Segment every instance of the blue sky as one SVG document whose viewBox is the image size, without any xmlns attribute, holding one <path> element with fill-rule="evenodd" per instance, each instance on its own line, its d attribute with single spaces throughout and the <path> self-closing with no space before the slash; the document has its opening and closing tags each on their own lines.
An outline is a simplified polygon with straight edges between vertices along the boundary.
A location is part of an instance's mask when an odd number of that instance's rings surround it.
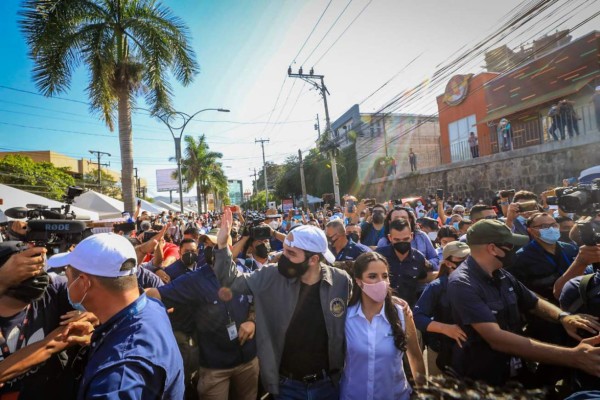
<svg viewBox="0 0 600 400">
<path fill-rule="evenodd" d="M 245 190 L 249 190 L 251 169 L 260 168 L 262 161 L 260 146 L 254 143 L 255 138 L 270 138 L 270 143 L 265 146 L 267 160 L 279 162 L 298 150 L 311 148 L 316 138 L 313 126 L 316 113 L 323 115 L 323 104 L 315 92 L 299 80 L 285 79 L 286 71 L 329 0 L 237 0 L 164 0 L 164 4 L 168 6 L 188 24 L 201 71 L 190 86 L 184 88 L 173 81 L 175 107 L 189 113 L 205 108 L 229 108 L 231 113 L 205 112 L 187 127 L 186 135 L 206 134 L 210 147 L 224 154 L 225 171 L 232 179 L 244 179 Z M 514 0 L 498 2 L 472 0 L 413 2 L 394 0 L 333 0 L 319 25 L 296 61 L 295 70 L 304 62 L 306 71 L 318 60 L 314 70 L 325 75 L 330 93 L 329 102 L 332 120 L 363 99 L 400 70 L 404 71 L 385 88 L 361 105 L 361 111 L 375 110 L 396 94 L 430 77 L 440 63 L 446 62 L 462 47 L 483 38 L 504 15 L 521 2 Z M 96 116 L 89 113 L 84 89 L 87 83 L 87 71 L 81 67 L 74 74 L 70 89 L 60 96 L 74 101 L 55 99 L 8 89 L 4 87 L 38 93 L 31 77 L 32 63 L 27 56 L 27 48 L 17 23 L 18 0 L 0 1 L 0 30 L 3 61 L 0 65 L 0 150 L 52 150 L 77 158 L 89 158 L 89 149 L 110 152 L 111 169 L 120 170 L 118 139 Z M 155 194 L 155 169 L 174 167 L 168 160 L 175 154 L 170 133 L 160 123 L 142 114 L 135 114 L 134 119 L 134 163 L 148 180 L 150 193 Z M 434 98 L 443 88 L 432 88 L 422 103 L 407 111 L 435 113 Z M 589 15 L 600 7 L 592 1 L 573 15 L 575 21 Z M 518 34 L 504 41 L 516 46 L 526 39 L 527 35 Z M 458 72 L 479 72 L 483 63 L 475 62 Z M 598 19 L 574 36 L 599 28 Z M 416 56 L 417 61 L 407 68 L 403 67 Z"/>
</svg>

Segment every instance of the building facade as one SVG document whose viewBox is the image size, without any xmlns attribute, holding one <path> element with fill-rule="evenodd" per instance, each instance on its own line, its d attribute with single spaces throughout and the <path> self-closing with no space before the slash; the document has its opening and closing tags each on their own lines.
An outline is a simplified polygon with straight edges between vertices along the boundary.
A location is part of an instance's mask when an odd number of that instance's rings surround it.
<svg viewBox="0 0 600 400">
<path fill-rule="evenodd" d="M 568 140 L 573 136 L 599 134 L 596 116 L 600 111 L 595 109 L 592 99 L 596 88 L 600 83 L 600 33 L 595 31 L 572 41 L 568 41 L 548 52 L 534 57 L 535 53 L 517 67 L 502 73 L 487 72 L 476 75 L 457 75 L 448 82 L 445 93 L 437 97 L 441 136 L 441 159 L 445 164 L 463 161 L 471 158 L 468 140 L 469 132 L 477 134 L 479 155 L 484 156 L 506 151 L 510 151 L 554 141 Z"/>
<path fill-rule="evenodd" d="M 354 145 L 356 149 L 359 183 L 365 183 L 386 176 L 394 176 L 411 170 L 409 159 L 409 154 L 412 148 L 417 160 L 417 170 L 432 167 L 440 164 L 440 151 L 439 141 L 440 135 L 438 118 L 433 116 L 396 113 L 361 113 L 358 104 L 354 105 L 332 124 L 332 138 L 337 147 L 341 149 Z"/>
</svg>

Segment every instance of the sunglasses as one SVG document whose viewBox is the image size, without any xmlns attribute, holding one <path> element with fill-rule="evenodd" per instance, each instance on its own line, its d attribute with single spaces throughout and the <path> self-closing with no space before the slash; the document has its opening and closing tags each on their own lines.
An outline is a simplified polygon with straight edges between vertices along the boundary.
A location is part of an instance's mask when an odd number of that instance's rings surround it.
<svg viewBox="0 0 600 400">
<path fill-rule="evenodd" d="M 503 250 L 508 251 L 512 251 L 515 246 L 511 243 L 493 243 L 494 245 L 495 246 Z"/>
</svg>

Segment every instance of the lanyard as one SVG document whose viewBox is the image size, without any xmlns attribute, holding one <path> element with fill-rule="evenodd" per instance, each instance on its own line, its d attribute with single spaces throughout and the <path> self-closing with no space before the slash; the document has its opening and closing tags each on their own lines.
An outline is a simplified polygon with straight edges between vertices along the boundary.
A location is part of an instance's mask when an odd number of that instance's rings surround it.
<svg viewBox="0 0 600 400">
<path fill-rule="evenodd" d="M 29 314 L 30 308 L 31 310 L 31 305 L 28 305 L 25 312 L 25 316 L 18 328 L 20 332 L 16 346 L 15 351 L 19 350 L 22 346 L 24 342 L 25 338 L 25 329 L 28 325 L 30 321 Z M 8 358 L 11 354 L 8 343 L 1 330 L 0 331 L 0 345 L 1 349 L 4 359 Z"/>
</svg>

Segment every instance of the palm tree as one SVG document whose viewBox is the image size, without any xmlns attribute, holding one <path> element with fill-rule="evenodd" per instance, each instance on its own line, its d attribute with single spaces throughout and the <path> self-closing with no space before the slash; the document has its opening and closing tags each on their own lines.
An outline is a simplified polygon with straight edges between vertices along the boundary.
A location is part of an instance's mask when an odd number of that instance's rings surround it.
<svg viewBox="0 0 600 400">
<path fill-rule="evenodd" d="M 201 135 L 197 140 L 191 136 L 185 136 L 184 139 L 186 146 L 181 161 L 181 169 L 184 186 L 184 190 L 189 191 L 195 184 L 198 203 L 198 213 L 201 213 L 201 198 L 203 198 L 204 206 L 204 210 L 207 210 L 207 196 L 210 192 L 221 196 L 227 193 L 227 179 L 222 169 L 222 165 L 218 160 L 223 157 L 222 153 L 210 151 L 209 146 L 206 141 L 205 135 Z M 174 178 L 177 178 L 177 172 L 174 172 Z"/>
<path fill-rule="evenodd" d="M 30 49 L 30 55 L 34 62 L 33 73 L 36 86 L 45 96 L 53 96 L 69 89 L 73 70 L 81 64 L 88 68 L 90 79 L 87 87 L 91 111 L 99 114 L 112 132 L 117 114 L 122 168 L 122 191 L 126 210 L 134 210 L 133 146 L 131 112 L 136 96 L 141 93 L 145 94 L 145 101 L 155 114 L 171 110 L 171 87 L 166 76 L 170 71 L 182 85 L 188 85 L 198 70 L 195 55 L 189 44 L 188 29 L 180 18 L 174 16 L 170 10 L 153 0 L 25 0 L 20 23 Z"/>
</svg>

